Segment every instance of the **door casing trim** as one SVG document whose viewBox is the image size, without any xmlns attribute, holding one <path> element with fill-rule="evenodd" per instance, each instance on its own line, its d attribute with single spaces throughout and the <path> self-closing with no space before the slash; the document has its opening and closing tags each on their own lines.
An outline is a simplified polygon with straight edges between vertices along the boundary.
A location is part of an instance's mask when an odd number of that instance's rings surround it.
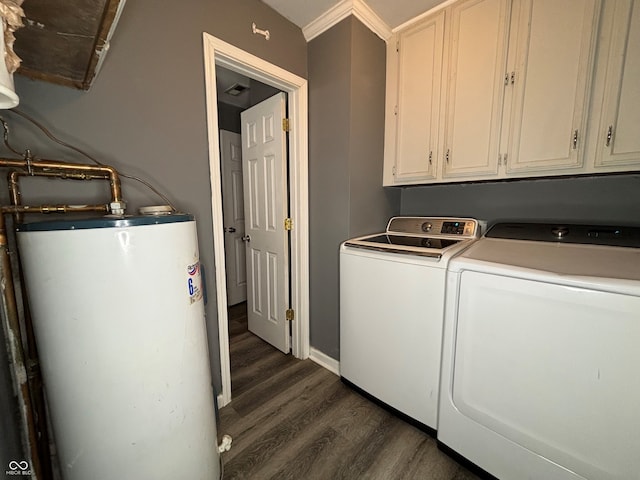
<svg viewBox="0 0 640 480">
<path fill-rule="evenodd" d="M 221 177 L 218 130 L 218 117 L 215 66 L 218 65 L 277 88 L 287 93 L 290 130 L 288 139 L 290 214 L 294 227 L 291 233 L 291 289 L 290 296 L 291 306 L 295 311 L 295 319 L 292 323 L 292 355 L 303 360 L 309 357 L 309 253 L 308 208 L 308 86 L 307 80 L 204 32 L 203 36 L 207 124 L 209 156 L 216 292 L 222 390 L 218 397 L 218 406 L 223 407 L 231 401 L 231 381 L 229 353 L 228 319 L 226 293 L 226 277 L 222 212 Z"/>
</svg>

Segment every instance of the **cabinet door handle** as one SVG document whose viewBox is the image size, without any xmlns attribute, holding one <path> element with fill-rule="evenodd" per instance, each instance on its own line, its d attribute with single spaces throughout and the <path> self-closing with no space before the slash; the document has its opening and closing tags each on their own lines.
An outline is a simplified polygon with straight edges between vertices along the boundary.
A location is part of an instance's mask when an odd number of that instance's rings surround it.
<svg viewBox="0 0 640 480">
<path fill-rule="evenodd" d="M 575 130 L 573 134 L 573 142 L 572 140 L 573 145 L 573 149 L 575 149 L 577 148 L 578 138 L 578 130 Z"/>
<path fill-rule="evenodd" d="M 429 165 L 432 165 L 432 151 L 430 151 L 429 154 L 428 159 Z"/>
<path fill-rule="evenodd" d="M 611 124 L 608 128 L 606 138 L 606 146 L 609 147 L 611 143 L 612 135 L 612 131 L 613 127 Z"/>
</svg>

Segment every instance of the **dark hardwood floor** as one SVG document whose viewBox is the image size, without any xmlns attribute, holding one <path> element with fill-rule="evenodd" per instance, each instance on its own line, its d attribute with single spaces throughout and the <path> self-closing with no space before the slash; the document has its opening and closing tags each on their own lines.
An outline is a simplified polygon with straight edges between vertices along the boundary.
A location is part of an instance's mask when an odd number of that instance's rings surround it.
<svg viewBox="0 0 640 480">
<path fill-rule="evenodd" d="M 230 308 L 230 342 L 232 386 L 232 402 L 220 410 L 219 437 L 226 433 L 233 437 L 232 449 L 223 455 L 224 479 L 281 480 L 417 479 L 470 480 L 479 478 L 439 450 L 434 439 L 361 396 L 343 384 L 337 376 L 309 360 L 301 361 L 278 351 L 247 331 L 245 304 Z"/>
</svg>

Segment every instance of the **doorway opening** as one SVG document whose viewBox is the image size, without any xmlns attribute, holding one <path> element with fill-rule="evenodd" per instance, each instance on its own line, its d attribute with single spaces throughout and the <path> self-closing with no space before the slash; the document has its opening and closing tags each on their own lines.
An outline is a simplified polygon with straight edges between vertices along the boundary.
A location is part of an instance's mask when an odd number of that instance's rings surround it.
<svg viewBox="0 0 640 480">
<path fill-rule="evenodd" d="M 288 100 L 290 132 L 288 136 L 287 147 L 289 154 L 289 175 L 288 182 L 290 202 L 290 216 L 293 226 L 290 235 L 290 249 L 291 283 L 290 304 L 295 316 L 291 329 L 291 352 L 295 358 L 306 359 L 309 355 L 309 277 L 308 221 L 308 133 L 307 120 L 308 102 L 307 81 L 298 76 L 208 34 L 203 33 L 210 169 L 216 293 L 222 389 L 218 398 L 218 405 L 222 407 L 231 401 L 231 387 L 227 299 L 221 174 L 218 111 L 216 85 L 216 65 L 274 87 L 287 94 Z"/>
<path fill-rule="evenodd" d="M 227 283 L 227 301 L 229 307 L 246 300 L 248 330 L 285 354 L 291 351 L 291 325 L 287 314 L 290 310 L 290 287 L 289 210 L 288 175 L 286 94 L 254 80 L 239 76 L 221 67 L 216 67 L 219 125 L 227 126 L 237 131 L 220 130 L 220 143 L 223 213 Z M 240 90 L 239 94 L 229 94 Z"/>
</svg>

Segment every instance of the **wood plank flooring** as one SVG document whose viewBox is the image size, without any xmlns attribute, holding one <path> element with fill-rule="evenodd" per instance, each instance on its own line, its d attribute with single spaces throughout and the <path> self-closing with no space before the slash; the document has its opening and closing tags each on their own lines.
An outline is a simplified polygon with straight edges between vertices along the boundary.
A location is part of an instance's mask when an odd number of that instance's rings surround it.
<svg viewBox="0 0 640 480">
<path fill-rule="evenodd" d="M 343 384 L 337 376 L 309 360 L 301 361 L 278 351 L 247 331 L 245 304 L 230 308 L 230 346 L 232 386 L 232 402 L 220 410 L 219 437 L 226 433 L 233 437 L 232 449 L 223 455 L 224 479 L 281 480 L 349 480 L 353 479 L 408 480 L 474 480 L 479 478 L 438 449 L 434 439 L 361 396 Z"/>
</svg>

